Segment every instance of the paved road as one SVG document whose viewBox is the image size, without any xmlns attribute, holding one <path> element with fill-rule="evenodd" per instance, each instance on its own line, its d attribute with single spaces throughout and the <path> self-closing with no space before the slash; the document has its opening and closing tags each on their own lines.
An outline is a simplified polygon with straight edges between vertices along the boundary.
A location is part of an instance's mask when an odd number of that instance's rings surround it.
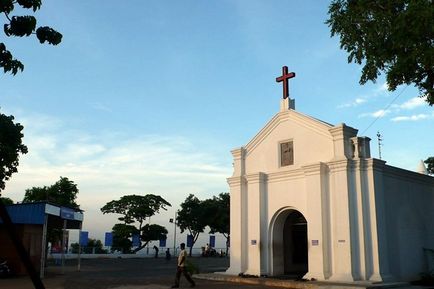
<svg viewBox="0 0 434 289">
<path fill-rule="evenodd" d="M 153 289 L 168 288 L 173 284 L 176 268 L 176 260 L 167 261 L 163 259 L 143 258 L 137 259 L 92 259 L 82 260 L 81 271 L 77 273 L 75 262 L 69 261 L 65 268 L 65 274 L 61 275 L 61 268 L 53 266 L 48 267 L 46 277 L 43 281 L 47 289 L 105 289 L 110 288 L 115 289 Z M 226 258 L 201 258 L 199 257 L 190 259 L 200 271 L 200 273 L 223 271 L 228 267 L 230 261 Z M 220 288 L 230 289 L 235 288 L 263 288 L 260 286 L 202 280 L 197 280 L 197 288 L 205 288 L 209 289 Z M 29 278 L 25 277 L 20 278 L 6 279 L 0 279 L 0 289 L 29 289 L 33 288 Z M 181 277 L 181 287 L 188 287 L 189 285 L 187 281 Z"/>
</svg>

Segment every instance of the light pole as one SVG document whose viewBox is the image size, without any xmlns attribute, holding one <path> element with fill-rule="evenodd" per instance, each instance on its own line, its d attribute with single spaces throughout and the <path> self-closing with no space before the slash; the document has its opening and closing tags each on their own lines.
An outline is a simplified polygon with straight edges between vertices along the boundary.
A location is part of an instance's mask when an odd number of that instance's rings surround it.
<svg viewBox="0 0 434 289">
<path fill-rule="evenodd" d="M 175 211 L 175 217 L 173 220 L 172 217 L 169 221 L 170 223 L 174 223 L 174 234 L 173 249 L 173 253 L 175 257 L 176 253 L 176 233 L 177 221 L 176 223 L 177 217 L 177 211 Z"/>
</svg>

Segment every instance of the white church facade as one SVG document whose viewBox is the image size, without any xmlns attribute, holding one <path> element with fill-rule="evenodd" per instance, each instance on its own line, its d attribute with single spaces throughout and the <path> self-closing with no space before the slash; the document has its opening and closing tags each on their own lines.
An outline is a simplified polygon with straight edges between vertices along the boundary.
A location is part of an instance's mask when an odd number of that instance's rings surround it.
<svg viewBox="0 0 434 289">
<path fill-rule="evenodd" d="M 276 276 L 287 275 L 308 279 L 348 282 L 359 281 L 375 282 L 416 279 L 420 273 L 430 270 L 425 251 L 434 248 L 434 177 L 390 166 L 384 161 L 370 157 L 370 141 L 368 137 L 357 136 L 357 130 L 344 124 L 332 125 L 295 111 L 293 99 L 283 98 L 280 110 L 248 144 L 232 151 L 234 166 L 233 176 L 228 179 L 231 200 L 230 217 L 231 256 L 228 274 L 240 274 Z"/>
</svg>

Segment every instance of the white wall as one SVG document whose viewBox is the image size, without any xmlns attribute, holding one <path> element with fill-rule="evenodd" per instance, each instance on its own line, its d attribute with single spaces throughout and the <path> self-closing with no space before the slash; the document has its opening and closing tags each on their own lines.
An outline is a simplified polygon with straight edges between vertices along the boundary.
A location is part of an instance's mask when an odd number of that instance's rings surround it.
<svg viewBox="0 0 434 289">
<path fill-rule="evenodd" d="M 387 232 L 387 241 L 390 271 L 392 275 L 402 280 L 411 280 L 418 279 L 421 273 L 427 271 L 426 255 L 424 256 L 423 248 L 427 248 L 434 249 L 434 178 L 405 170 L 387 166 L 384 171 L 383 179 L 384 185 L 384 194 Z"/>
</svg>

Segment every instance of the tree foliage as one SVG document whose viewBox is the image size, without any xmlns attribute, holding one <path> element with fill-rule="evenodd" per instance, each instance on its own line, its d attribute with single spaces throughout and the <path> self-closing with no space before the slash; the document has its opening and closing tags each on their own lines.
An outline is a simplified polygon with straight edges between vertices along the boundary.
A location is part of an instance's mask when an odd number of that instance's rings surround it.
<svg viewBox="0 0 434 289">
<path fill-rule="evenodd" d="M 138 234 L 139 231 L 137 229 L 134 225 L 122 224 L 115 224 L 112 229 L 113 235 L 113 242 L 112 246 L 111 251 L 120 250 L 123 254 L 127 254 L 131 253 L 132 241 L 129 239 L 131 239 L 133 234 Z"/>
<path fill-rule="evenodd" d="M 147 224 L 141 229 L 141 233 L 140 235 L 141 239 L 144 243 L 142 244 L 142 248 L 146 246 L 150 241 L 160 240 L 167 239 L 167 236 L 168 232 L 166 228 L 157 224 Z"/>
<path fill-rule="evenodd" d="M 434 6 L 432 0 L 387 0 L 383 1 L 371 0 L 333 0 L 329 8 L 329 18 L 326 22 L 331 29 L 331 36 L 339 35 L 341 47 L 349 53 L 348 62 L 353 62 L 364 65 L 359 83 L 364 84 L 368 81 L 375 81 L 381 72 L 385 72 L 389 89 L 393 91 L 401 84 L 414 84 L 420 91 L 421 95 L 427 97 L 427 101 L 430 105 L 434 105 Z"/>
<path fill-rule="evenodd" d="M 230 233 L 230 197 L 229 193 L 220 193 L 219 195 L 207 200 L 203 201 L 203 205 L 206 212 L 206 223 L 210 230 L 210 234 L 219 233 L 223 235 L 226 239 L 226 254 L 228 251 L 228 245 Z"/>
<path fill-rule="evenodd" d="M 88 254 L 106 254 L 109 252 L 108 251 L 104 249 L 101 240 L 99 240 L 90 238 L 89 237 L 87 246 L 82 246 L 81 249 L 81 253 Z M 72 243 L 71 246 L 71 251 L 73 254 L 77 254 L 79 250 L 79 243 Z"/>
<path fill-rule="evenodd" d="M 215 196 L 211 199 L 205 200 L 206 205 L 208 213 L 207 214 L 208 218 L 207 219 L 207 224 L 210 228 L 210 234 L 216 233 L 220 233 L 224 235 L 224 237 L 228 238 L 230 231 L 230 198 L 229 193 L 220 193 L 217 197 Z"/>
<path fill-rule="evenodd" d="M 427 166 L 427 170 L 429 174 L 434 175 L 434 157 L 431 157 L 427 158 L 424 162 Z"/>
<path fill-rule="evenodd" d="M 190 257 L 192 252 L 192 248 L 196 242 L 199 236 L 204 230 L 207 225 L 208 221 L 207 213 L 207 206 L 195 196 L 191 193 L 180 206 L 182 207 L 178 212 L 177 219 L 177 223 L 181 230 L 181 234 L 182 233 L 187 230 L 193 237 L 193 243 L 189 253 Z"/>
<path fill-rule="evenodd" d="M 113 213 L 120 214 L 119 221 L 124 222 L 121 224 L 116 224 L 113 228 L 114 238 L 113 243 L 113 247 L 115 247 L 115 240 L 119 243 L 118 245 L 126 250 L 131 251 L 132 242 L 129 240 L 133 234 L 140 234 L 140 246 L 132 252 L 137 252 L 143 248 L 152 240 L 158 240 L 167 237 L 167 230 L 163 227 L 158 225 L 148 224 L 144 226 L 143 225 L 146 220 L 160 211 L 161 209 L 166 210 L 166 207 L 172 205 L 160 196 L 149 194 L 146 195 L 127 195 L 123 196 L 118 200 L 113 200 L 109 202 L 101 208 L 102 214 Z M 138 227 L 137 227 L 133 224 L 138 224 Z"/>
<path fill-rule="evenodd" d="M 43 26 L 36 28 L 37 24 L 37 21 L 35 17 L 30 15 L 20 16 L 12 16 L 10 15 L 13 11 L 16 5 L 20 6 L 21 8 L 34 10 L 32 11 L 35 12 L 40 9 L 43 0 L 0 0 L 0 13 L 4 14 L 7 22 L 4 26 L 4 34 L 9 37 L 13 36 L 20 37 L 28 36 L 35 34 L 41 44 L 46 42 L 53 45 L 56 45 L 60 43 L 62 39 L 62 34 L 47 26 Z M 14 76 L 19 70 L 23 72 L 24 66 L 19 60 L 13 58 L 11 52 L 6 49 L 6 45 L 4 43 L 0 43 L 0 67 L 3 67 L 4 73 L 11 72 Z"/>
<path fill-rule="evenodd" d="M 14 204 L 13 200 L 9 198 L 5 197 L 0 197 L 0 201 L 5 205 L 10 205 Z"/>
<path fill-rule="evenodd" d="M 66 177 L 60 177 L 59 181 L 54 184 L 50 186 L 38 187 L 33 187 L 30 189 L 26 189 L 24 198 L 23 199 L 23 203 L 42 201 L 46 201 L 60 206 L 64 206 L 76 209 L 79 209 L 79 205 L 76 203 L 76 199 L 79 192 L 77 185 Z"/>
<path fill-rule="evenodd" d="M 23 126 L 18 123 L 14 123 L 14 116 L 7 116 L 1 113 L 0 114 L 0 192 L 5 188 L 5 182 L 10 179 L 11 175 L 16 172 L 19 164 L 19 154 L 26 154 L 28 151 L 26 146 L 22 143 L 23 133 L 22 134 Z"/>
</svg>

